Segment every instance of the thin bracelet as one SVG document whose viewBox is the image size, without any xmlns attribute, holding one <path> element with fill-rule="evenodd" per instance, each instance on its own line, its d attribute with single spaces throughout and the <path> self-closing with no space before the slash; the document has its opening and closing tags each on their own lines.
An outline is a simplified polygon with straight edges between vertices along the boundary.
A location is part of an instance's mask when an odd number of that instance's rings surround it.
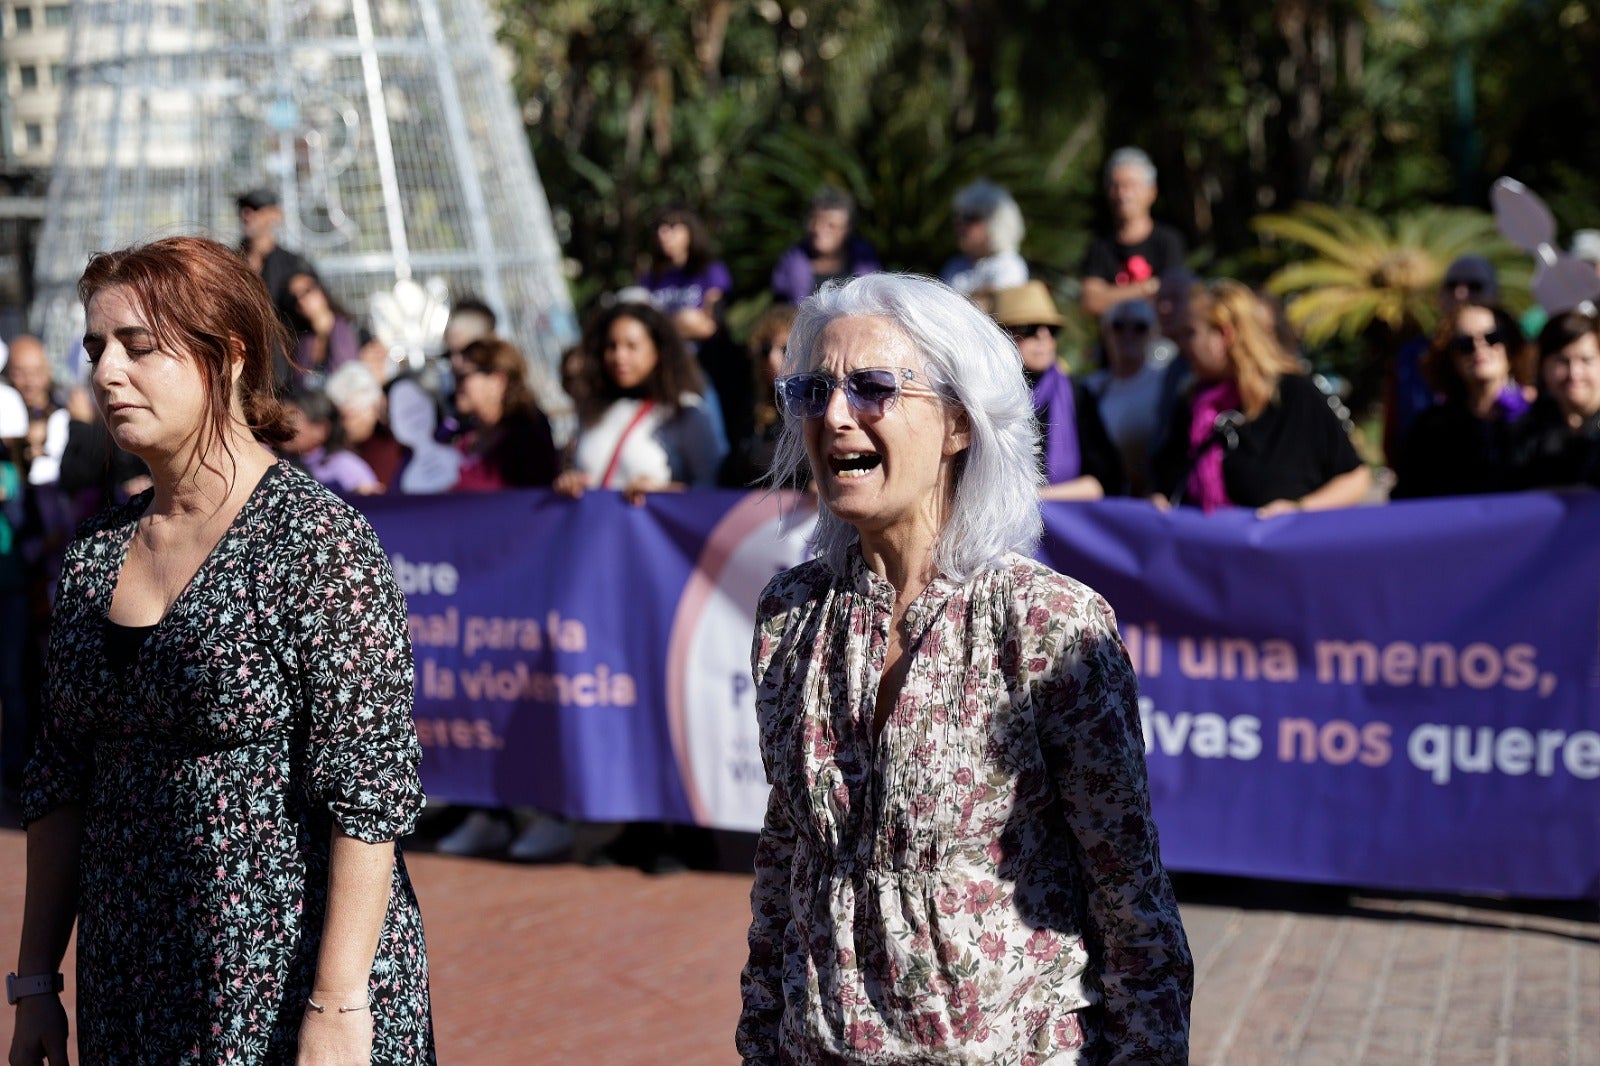
<svg viewBox="0 0 1600 1066">
<path fill-rule="evenodd" d="M 339 1006 L 336 1011 L 340 1014 L 356 1012 L 370 1008 L 370 1000 L 358 1005 L 352 1006 Z M 328 1007 L 318 1004 L 308 996 L 307 1007 L 319 1014 L 325 1014 Z"/>
</svg>

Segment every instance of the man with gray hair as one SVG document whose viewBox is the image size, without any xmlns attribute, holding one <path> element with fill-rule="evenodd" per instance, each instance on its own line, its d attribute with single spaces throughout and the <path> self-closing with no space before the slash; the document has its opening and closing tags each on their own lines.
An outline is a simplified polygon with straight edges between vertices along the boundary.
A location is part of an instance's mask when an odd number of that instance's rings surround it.
<svg viewBox="0 0 1600 1066">
<path fill-rule="evenodd" d="M 1154 300 L 1160 287 L 1160 275 L 1183 265 L 1186 252 L 1183 236 L 1173 228 L 1154 221 L 1150 212 L 1157 195 L 1157 171 L 1149 156 L 1137 147 L 1121 147 L 1111 154 L 1105 168 L 1106 193 L 1113 213 L 1113 232 L 1096 236 L 1090 246 L 1082 268 L 1082 303 L 1086 312 L 1099 318 L 1116 305 L 1130 299 Z"/>
</svg>

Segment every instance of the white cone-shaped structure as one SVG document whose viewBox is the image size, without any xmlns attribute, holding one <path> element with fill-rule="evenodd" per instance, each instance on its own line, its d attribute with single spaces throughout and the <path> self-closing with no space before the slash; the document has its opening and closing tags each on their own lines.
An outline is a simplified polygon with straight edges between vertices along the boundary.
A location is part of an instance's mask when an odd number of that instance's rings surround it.
<svg viewBox="0 0 1600 1066">
<path fill-rule="evenodd" d="M 67 86 L 38 260 L 35 322 L 59 357 L 82 329 L 74 288 L 89 253 L 177 233 L 203 233 L 232 244 L 238 237 L 237 194 L 263 185 L 278 192 L 286 217 L 279 243 L 311 258 L 329 289 L 357 315 L 368 313 L 376 293 L 390 314 L 410 307 L 429 321 L 411 333 L 436 334 L 438 317 L 423 305 L 476 294 L 502 315 L 501 333 L 520 345 L 549 383 L 561 349 L 576 338 L 574 318 L 548 207 L 480 0 L 74 0 Z"/>
</svg>

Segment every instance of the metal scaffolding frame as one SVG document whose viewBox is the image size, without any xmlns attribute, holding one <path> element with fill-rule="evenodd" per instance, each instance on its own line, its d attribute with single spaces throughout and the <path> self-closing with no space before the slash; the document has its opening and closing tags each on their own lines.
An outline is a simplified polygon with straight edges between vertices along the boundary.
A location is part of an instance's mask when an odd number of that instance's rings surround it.
<svg viewBox="0 0 1600 1066">
<path fill-rule="evenodd" d="M 90 253 L 176 233 L 200 233 L 231 243 L 238 236 L 237 194 L 263 185 L 277 191 L 286 217 L 279 243 L 311 258 L 328 289 L 358 316 L 375 310 L 393 332 L 395 314 L 420 316 L 395 342 L 411 349 L 437 342 L 439 300 L 475 294 L 502 315 L 501 332 L 527 352 L 542 394 L 553 388 L 560 351 L 576 340 L 577 329 L 552 220 L 482 0 L 75 0 L 57 149 L 37 258 L 34 324 L 57 355 L 67 352 L 83 328 L 75 284 Z"/>
</svg>

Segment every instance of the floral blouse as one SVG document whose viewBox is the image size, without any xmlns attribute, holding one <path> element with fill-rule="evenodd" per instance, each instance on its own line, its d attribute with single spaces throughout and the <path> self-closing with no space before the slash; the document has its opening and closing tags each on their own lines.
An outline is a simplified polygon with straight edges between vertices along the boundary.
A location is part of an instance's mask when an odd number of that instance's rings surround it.
<svg viewBox="0 0 1600 1066">
<path fill-rule="evenodd" d="M 815 560 L 778 575 L 762 594 L 752 656 L 763 757 L 772 789 L 757 854 L 738 1046 L 747 1063 L 1186 1063 L 1192 962 L 1151 819 L 1134 675 L 1105 600 L 1080 583 L 1015 554 L 963 585 L 937 578 L 910 607 L 903 622 L 910 669 L 876 741 L 871 726 L 889 639 L 894 590 L 856 555 L 842 577 Z"/>
</svg>

